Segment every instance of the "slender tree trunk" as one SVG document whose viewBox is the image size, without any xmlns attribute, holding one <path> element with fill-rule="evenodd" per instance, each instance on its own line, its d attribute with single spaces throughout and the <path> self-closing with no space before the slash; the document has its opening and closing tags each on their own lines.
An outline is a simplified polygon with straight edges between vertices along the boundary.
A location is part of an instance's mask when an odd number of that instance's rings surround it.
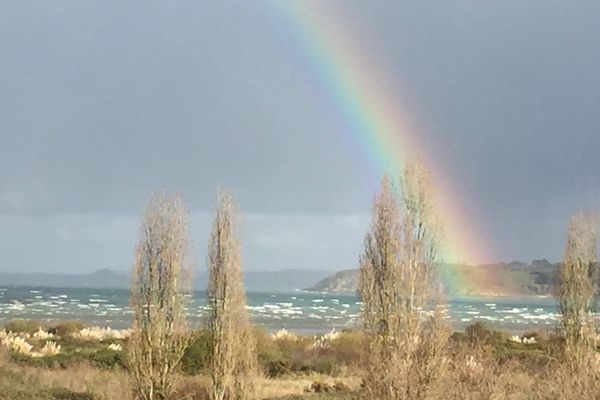
<svg viewBox="0 0 600 400">
<path fill-rule="evenodd" d="M 570 223 L 564 262 L 559 268 L 557 278 L 556 296 L 561 314 L 561 320 L 565 338 L 565 348 L 568 361 L 576 367 L 585 363 L 585 359 L 588 354 L 593 354 L 596 346 L 596 339 L 597 329 L 593 314 L 597 309 L 599 290 L 598 280 L 599 274 L 597 258 L 598 240 L 598 217 L 594 214 L 580 212 L 573 216 Z"/>
<path fill-rule="evenodd" d="M 137 246 L 131 302 L 134 313 L 133 332 L 127 347 L 127 359 L 134 384 L 136 397 L 145 400 L 167 400 L 173 395 L 175 374 L 190 338 L 185 314 L 186 296 L 191 289 L 184 282 L 190 282 L 188 258 L 187 217 L 182 202 L 179 198 L 169 199 L 163 193 L 152 198 L 144 216 L 142 224 L 142 236 Z"/>
<path fill-rule="evenodd" d="M 208 324 L 211 337 L 212 349 L 211 374 L 213 400 L 238 400 L 254 398 L 254 383 L 257 367 L 256 345 L 246 307 L 246 296 L 243 283 L 241 241 L 239 236 L 236 210 L 231 196 L 219 191 L 217 208 L 208 250 L 208 264 L 209 278 L 208 297 L 209 315 Z"/>
<path fill-rule="evenodd" d="M 436 220 L 427 173 L 418 166 L 408 165 L 403 176 L 401 197 L 388 177 L 384 177 L 380 191 L 375 200 L 372 225 L 365 238 L 364 252 L 360 258 L 359 294 L 363 303 L 362 318 L 365 334 L 366 358 L 365 363 L 366 375 L 364 380 L 365 386 L 372 399 L 415 399 L 420 398 L 435 375 L 434 365 L 438 365 L 445 342 L 442 326 L 443 322 L 436 312 L 434 320 L 428 321 L 422 313 L 427 307 L 431 307 L 436 280 L 434 268 L 441 234 Z"/>
</svg>

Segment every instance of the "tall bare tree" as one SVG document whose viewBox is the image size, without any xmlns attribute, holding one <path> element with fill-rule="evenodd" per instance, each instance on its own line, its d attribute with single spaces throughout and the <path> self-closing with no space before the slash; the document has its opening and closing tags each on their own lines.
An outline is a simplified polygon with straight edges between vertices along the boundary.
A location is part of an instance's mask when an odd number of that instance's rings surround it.
<svg viewBox="0 0 600 400">
<path fill-rule="evenodd" d="M 400 389 L 395 386 L 394 378 L 389 372 L 389 366 L 398 364 L 398 342 L 400 338 L 397 334 L 400 325 L 401 311 L 397 304 L 397 300 L 400 294 L 397 283 L 400 279 L 401 231 L 401 215 L 395 190 L 389 177 L 385 176 L 382 182 L 380 191 L 375 199 L 371 229 L 365 236 L 364 251 L 360 258 L 359 293 L 362 303 L 362 319 L 365 336 L 366 373 L 365 386 L 372 398 L 389 398 L 386 394 L 392 395 Z"/>
<path fill-rule="evenodd" d="M 441 358 L 440 354 L 445 340 L 440 333 L 443 325 L 441 311 L 436 309 L 433 320 L 424 317 L 423 310 L 431 306 L 437 289 L 435 267 L 441 233 L 438 227 L 433 206 L 432 193 L 427 172 L 421 166 L 410 164 L 405 169 L 401 181 L 401 195 L 388 176 L 384 177 L 380 191 L 375 200 L 371 230 L 366 234 L 364 252 L 360 258 L 359 294 L 363 303 L 362 315 L 367 355 L 365 385 L 372 398 L 395 399 L 414 399 L 422 397 L 435 372 L 434 366 Z"/>
<path fill-rule="evenodd" d="M 596 214 L 579 212 L 572 217 L 569 228 L 564 262 L 558 269 L 556 296 L 561 314 L 568 356 L 574 361 L 578 361 L 588 351 L 587 347 L 595 346 L 596 328 L 592 313 L 597 310 L 599 291 L 599 272 L 597 259 L 598 241 L 598 219 Z"/>
<path fill-rule="evenodd" d="M 208 263 L 209 279 L 208 296 L 209 314 L 208 325 L 211 336 L 212 349 L 211 370 L 213 400 L 238 400 L 255 398 L 253 381 L 256 375 L 257 363 L 256 344 L 246 307 L 246 296 L 243 282 L 241 241 L 239 237 L 237 215 L 233 199 L 229 194 L 219 191 L 217 208 L 208 249 Z"/>
<path fill-rule="evenodd" d="M 185 313 L 186 297 L 191 288 L 186 284 L 190 281 L 190 267 L 188 260 L 187 214 L 180 197 L 170 198 L 162 193 L 152 197 L 142 221 L 141 238 L 137 246 L 136 252 L 131 304 L 134 311 L 133 333 L 129 342 L 127 352 L 129 368 L 133 378 L 137 398 L 145 400 L 162 400 L 170 398 L 174 389 L 174 376 L 189 340 L 189 335 Z"/>
</svg>

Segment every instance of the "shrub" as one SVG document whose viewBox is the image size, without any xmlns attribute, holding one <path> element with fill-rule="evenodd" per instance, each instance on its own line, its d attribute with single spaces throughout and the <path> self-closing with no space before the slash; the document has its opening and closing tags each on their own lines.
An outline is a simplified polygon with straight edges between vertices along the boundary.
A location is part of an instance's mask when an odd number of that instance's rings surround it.
<svg viewBox="0 0 600 400">
<path fill-rule="evenodd" d="M 41 368 L 54 368 L 58 367 L 63 368 L 79 363 L 86 360 L 85 355 L 80 353 L 60 353 L 52 356 L 40 357 L 31 357 L 28 355 L 13 353 L 11 356 L 12 360 L 18 364 Z"/>
<path fill-rule="evenodd" d="M 362 353 L 363 347 L 363 339 L 362 332 L 358 331 L 343 331 L 330 345 L 331 354 L 337 359 L 338 363 L 348 366 L 357 366 L 360 362 L 363 355 Z"/>
<path fill-rule="evenodd" d="M 492 345 L 500 343 L 505 340 L 501 332 L 491 329 L 488 325 L 483 322 L 477 322 L 471 325 L 470 325 L 465 328 L 465 335 L 467 340 L 472 343 L 479 344 L 485 344 Z"/>
<path fill-rule="evenodd" d="M 210 339 L 209 332 L 205 330 L 195 332 L 191 341 L 187 348 L 185 350 L 181 363 L 181 368 L 184 373 L 190 375 L 195 375 L 205 370 L 209 366 L 211 353 Z"/>
<path fill-rule="evenodd" d="M 298 340 L 286 335 L 274 339 L 270 336 L 262 329 L 255 329 L 255 335 L 257 346 L 258 359 L 261 370 L 268 377 L 272 378 L 284 376 L 300 370 L 304 364 L 300 361 L 303 357 L 305 344 Z"/>
<path fill-rule="evenodd" d="M 69 390 L 61 388 L 56 388 L 54 389 L 50 389 L 48 392 L 54 399 L 59 400 L 94 400 L 94 398 L 91 394 L 87 393 L 83 393 L 73 392 Z"/>
<path fill-rule="evenodd" d="M 310 371 L 307 360 L 311 356 L 307 353 L 306 349 L 312 340 L 304 338 L 300 339 L 282 338 L 272 342 L 277 347 L 270 349 L 262 347 L 262 354 L 259 352 L 259 360 L 261 361 L 263 369 L 266 375 L 270 377 L 277 377 L 297 372 Z"/>
<path fill-rule="evenodd" d="M 280 376 L 278 375 L 273 375 L 268 371 L 273 368 L 279 371 L 279 367 L 282 363 L 283 354 L 277 342 L 271 338 L 265 330 L 257 327 L 254 331 L 256 341 L 258 361 L 263 371 L 269 376 Z"/>
<path fill-rule="evenodd" d="M 320 354 L 322 355 L 314 355 L 304 360 L 304 362 L 300 370 L 304 372 L 316 372 L 316 373 L 334 376 L 338 375 L 338 372 L 341 365 L 336 358 L 330 355 Z"/>
<path fill-rule="evenodd" d="M 84 324 L 78 321 L 66 321 L 68 322 L 61 323 L 49 329 L 49 332 L 64 338 L 71 336 L 85 328 Z"/>
<path fill-rule="evenodd" d="M 90 364 L 98 368 L 104 369 L 125 368 L 126 366 L 126 362 L 124 353 L 119 351 L 115 351 L 107 348 L 103 348 L 91 353 L 89 356 L 89 360 Z"/>
<path fill-rule="evenodd" d="M 26 333 L 32 335 L 39 331 L 39 330 L 44 328 L 40 322 L 32 320 L 20 319 L 15 319 L 10 321 L 5 325 L 5 329 L 7 332 L 20 333 Z"/>
<path fill-rule="evenodd" d="M 283 359 L 291 359 L 300 353 L 304 352 L 309 345 L 313 343 L 313 340 L 310 338 L 301 338 L 300 340 L 280 339 L 276 341 L 276 343 L 281 353 Z"/>
<path fill-rule="evenodd" d="M 255 333 L 257 345 L 259 363 L 264 374 L 269 377 L 273 378 L 295 373 L 320 373 L 337 375 L 350 366 L 358 366 L 361 360 L 362 342 L 362 333 L 358 331 L 352 331 L 336 332 L 335 337 L 330 334 L 323 337 L 301 337 L 289 334 L 270 337 L 264 330 L 258 329 Z M 327 344 L 323 346 L 315 346 L 315 342 Z"/>
<path fill-rule="evenodd" d="M 269 360 L 261 364 L 262 369 L 265 375 L 270 378 L 274 378 L 283 376 L 289 374 L 293 372 L 293 365 L 290 361 L 282 360 Z"/>
<path fill-rule="evenodd" d="M 541 330 L 532 330 L 526 332 L 521 336 L 524 338 L 535 338 L 535 342 L 538 343 L 542 343 L 548 340 L 548 336 L 547 333 Z"/>
<path fill-rule="evenodd" d="M 28 355 L 17 353 L 12 353 L 11 357 L 14 362 L 18 364 L 41 368 L 65 368 L 83 363 L 88 363 L 92 366 L 101 369 L 126 368 L 125 357 L 123 352 L 114 351 L 107 348 L 101 348 L 92 350 L 88 349 L 81 351 L 73 351 L 63 352 L 53 355 L 49 355 L 41 357 L 32 357 Z"/>
</svg>

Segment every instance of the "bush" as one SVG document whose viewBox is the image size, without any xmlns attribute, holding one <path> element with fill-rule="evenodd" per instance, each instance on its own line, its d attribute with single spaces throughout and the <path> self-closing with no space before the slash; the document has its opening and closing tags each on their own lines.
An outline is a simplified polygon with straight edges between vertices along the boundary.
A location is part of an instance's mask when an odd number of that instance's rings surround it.
<svg viewBox="0 0 600 400">
<path fill-rule="evenodd" d="M 362 332 L 358 331 L 344 331 L 340 336 L 331 343 L 330 348 L 330 352 L 337 360 L 339 364 L 350 366 L 359 366 L 362 356 L 364 338 Z"/>
<path fill-rule="evenodd" d="M 184 373 L 190 375 L 195 375 L 205 370 L 209 365 L 211 354 L 211 350 L 209 332 L 205 330 L 194 332 L 192 341 L 186 349 L 181 362 L 181 368 Z"/>
<path fill-rule="evenodd" d="M 13 361 L 18 364 L 41 368 L 54 368 L 58 367 L 62 368 L 66 368 L 70 366 L 86 360 L 85 355 L 78 353 L 73 353 L 69 354 L 65 353 L 60 353 L 54 356 L 38 357 L 30 357 L 30 356 L 17 353 L 13 353 L 11 356 Z"/>
<path fill-rule="evenodd" d="M 345 370 L 345 367 L 356 366 L 360 363 L 362 347 L 362 333 L 357 331 L 346 331 L 327 343 L 327 347 L 319 348 L 310 348 L 314 343 L 314 338 L 298 337 L 281 338 L 274 340 L 263 330 L 256 330 L 256 337 L 259 362 L 265 375 L 272 378 L 295 373 L 319 373 L 336 375 Z"/>
<path fill-rule="evenodd" d="M 266 374 L 271 377 L 277 377 L 297 372 L 310 371 L 311 369 L 307 364 L 307 359 L 309 355 L 305 349 L 312 341 L 302 338 L 296 340 L 292 339 L 282 339 L 272 342 L 276 347 L 277 350 L 273 350 L 270 354 L 272 358 L 266 359 L 267 353 L 263 353 L 264 369 Z"/>
<path fill-rule="evenodd" d="M 304 352 L 308 346 L 313 342 L 311 338 L 300 338 L 296 340 L 288 339 L 282 339 L 275 342 L 279 349 L 282 355 L 282 359 L 291 359 L 296 357 L 300 353 Z"/>
<path fill-rule="evenodd" d="M 334 376 L 338 374 L 339 369 L 342 364 L 334 357 L 330 355 L 320 354 L 316 355 L 316 354 L 303 359 L 301 364 L 300 371 L 304 372 L 311 373 L 311 372 L 321 374 Z"/>
<path fill-rule="evenodd" d="M 504 341 L 505 339 L 501 332 L 493 330 L 489 327 L 483 322 L 477 322 L 471 325 L 470 325 L 465 328 L 465 334 L 466 338 L 470 343 L 479 344 L 484 344 L 493 345 L 498 344 Z"/>
<path fill-rule="evenodd" d="M 283 363 L 283 355 L 281 350 L 278 345 L 263 328 L 256 328 L 254 331 L 256 341 L 258 361 L 263 371 L 270 377 L 279 376 L 279 372 L 273 375 L 273 371 L 280 371 Z"/>
<path fill-rule="evenodd" d="M 59 400 L 94 400 L 94 398 L 91 394 L 87 393 L 83 393 L 73 392 L 69 390 L 61 388 L 57 388 L 55 389 L 50 389 L 48 392 L 54 399 Z"/>
<path fill-rule="evenodd" d="M 17 353 L 11 355 L 13 361 L 19 364 L 24 365 L 41 368 L 65 368 L 86 362 L 97 368 L 103 369 L 126 368 L 125 355 L 121 352 L 109 350 L 108 348 L 101 348 L 92 350 L 88 349 L 81 351 L 72 351 L 59 353 L 53 356 L 37 357 L 32 357 Z"/>
<path fill-rule="evenodd" d="M 262 370 L 267 377 L 272 378 L 280 377 L 289 374 L 293 372 L 293 366 L 292 362 L 284 360 L 270 360 L 264 362 L 261 366 Z"/>
<path fill-rule="evenodd" d="M 107 348 L 104 348 L 91 353 L 90 352 L 88 359 L 91 365 L 101 369 L 125 368 L 126 366 L 125 354 L 121 351 L 114 351 Z"/>
<path fill-rule="evenodd" d="M 57 325 L 48 330 L 49 332 L 54 334 L 63 338 L 65 337 L 69 337 L 86 327 L 84 324 L 78 321 L 68 321 Z"/>
<path fill-rule="evenodd" d="M 548 336 L 547 332 L 540 330 L 531 330 L 526 332 L 521 336 L 524 338 L 535 338 L 537 344 L 538 343 L 542 343 L 547 341 L 548 340 Z"/>
<path fill-rule="evenodd" d="M 15 319 L 8 322 L 5 326 L 5 330 L 8 332 L 33 334 L 40 330 L 44 328 L 40 322 L 32 320 L 20 319 Z"/>
</svg>

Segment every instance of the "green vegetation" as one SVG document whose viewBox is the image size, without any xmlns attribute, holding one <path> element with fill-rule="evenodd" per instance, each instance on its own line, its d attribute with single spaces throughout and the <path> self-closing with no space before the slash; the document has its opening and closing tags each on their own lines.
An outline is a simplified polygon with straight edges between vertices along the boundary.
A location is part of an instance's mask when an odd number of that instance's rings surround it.
<svg viewBox="0 0 600 400">
<path fill-rule="evenodd" d="M 44 328 L 43 324 L 37 321 L 21 319 L 15 319 L 10 321 L 6 324 L 5 329 L 8 332 L 20 333 L 33 334 L 39 330 Z"/>
<path fill-rule="evenodd" d="M 191 341 L 184 353 L 181 364 L 181 368 L 184 373 L 188 375 L 196 375 L 205 372 L 209 365 L 211 350 L 209 333 L 205 330 L 194 332 Z"/>
<path fill-rule="evenodd" d="M 49 332 L 64 338 L 65 337 L 69 337 L 85 328 L 84 324 L 78 321 L 68 321 L 59 324 L 49 329 Z"/>
<path fill-rule="evenodd" d="M 325 335 L 309 337 L 282 331 L 272 335 L 258 328 L 254 330 L 262 384 L 257 387 L 258 398 L 275 399 L 361 399 L 362 362 L 364 358 L 363 335 L 360 331 L 331 332 Z M 128 340 L 84 340 L 77 337 L 77 331 L 71 330 L 69 334 L 52 338 L 60 345 L 60 353 L 52 356 L 34 357 L 16 352 L 4 352 L 0 377 L 0 399 L 83 399 L 88 400 L 131 399 L 131 390 L 123 351 L 110 350 L 109 345 L 117 345 L 126 350 Z M 517 337 L 493 329 L 481 321 L 467 327 L 464 332 L 455 332 L 449 338 L 449 361 L 442 377 L 462 380 L 461 389 L 479 394 L 480 385 L 491 385 L 500 391 L 508 391 L 502 378 L 515 373 L 521 384 L 529 383 L 559 368 L 564 340 L 556 334 L 539 331 L 526 333 Z M 188 399 L 206 399 L 210 361 L 210 336 L 206 330 L 195 331 L 181 362 L 179 385 L 176 392 Z M 117 381 L 124 394 L 112 398 L 110 393 L 116 389 L 107 386 L 112 381 Z M 34 321 L 19 321 L 20 326 L 30 327 L 35 325 Z M 46 329 L 56 332 L 65 327 L 55 326 Z M 75 387 L 72 381 L 83 381 L 81 385 Z M 83 326 L 70 321 L 69 326 Z M 448 395 L 451 400 L 461 398 Z M 472 381 L 476 376 L 480 383 Z M 30 337 L 29 342 L 38 343 Z"/>
</svg>

